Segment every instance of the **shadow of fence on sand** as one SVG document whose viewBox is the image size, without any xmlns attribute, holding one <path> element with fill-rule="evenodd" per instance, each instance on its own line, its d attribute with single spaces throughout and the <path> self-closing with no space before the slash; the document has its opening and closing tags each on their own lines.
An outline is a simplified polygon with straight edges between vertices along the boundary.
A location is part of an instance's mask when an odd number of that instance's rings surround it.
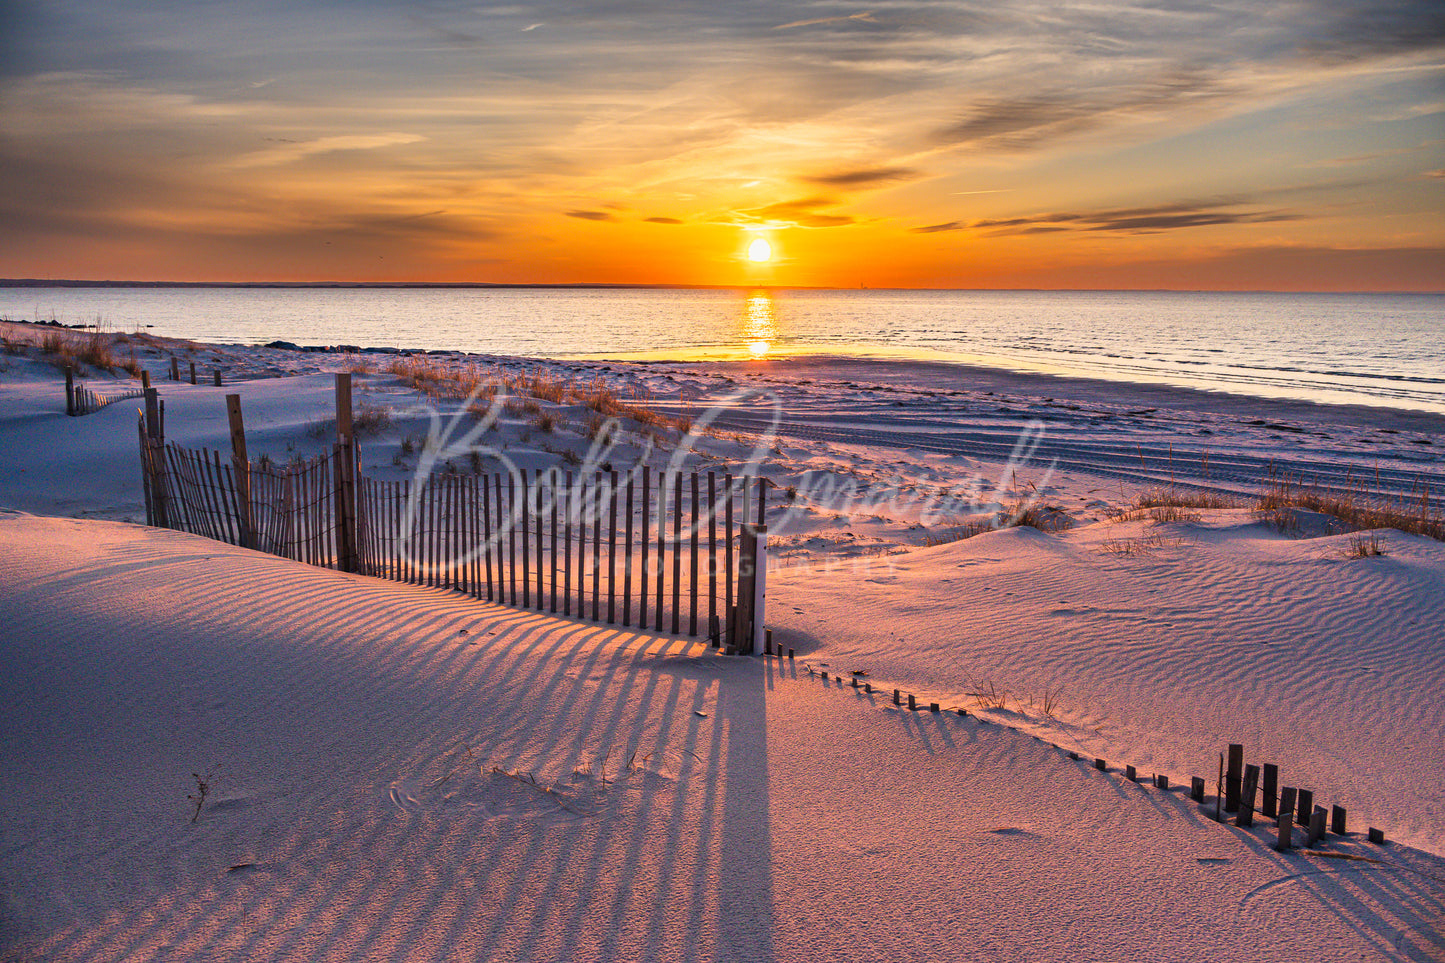
<svg viewBox="0 0 1445 963">
<path fill-rule="evenodd" d="M 99 866 L 103 879 L 128 878 L 123 902 L 107 902 L 28 947 L 46 959 L 330 960 L 575 959 L 683 960 L 770 959 L 773 933 L 764 669 L 757 661 L 709 656 L 703 643 L 588 625 L 508 609 L 437 590 L 396 586 L 246 555 L 216 569 L 148 543 L 114 552 L 100 564 L 59 572 L 41 590 L 62 606 L 69 592 L 157 592 L 142 625 L 79 625 L 68 660 L 131 632 L 147 640 L 130 673 L 108 680 L 139 707 L 164 705 L 181 684 L 200 700 L 229 698 L 201 730 L 183 735 L 185 759 L 224 756 L 234 777 L 193 826 L 181 806 L 162 820 L 134 820 L 133 863 Z"/>
</svg>

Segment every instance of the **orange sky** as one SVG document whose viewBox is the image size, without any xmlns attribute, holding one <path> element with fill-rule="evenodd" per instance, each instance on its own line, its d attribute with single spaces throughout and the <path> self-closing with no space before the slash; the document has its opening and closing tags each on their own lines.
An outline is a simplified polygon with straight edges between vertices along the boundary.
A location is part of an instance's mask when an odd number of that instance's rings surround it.
<svg viewBox="0 0 1445 963">
<path fill-rule="evenodd" d="M 68 0 L 13 8 L 0 80 L 1 274 L 10 277 L 170 280 L 598 282 L 744 285 L 1422 290 L 1445 289 L 1445 138 L 1441 15 L 1433 3 L 1306 2 L 1288 10 L 1107 2 L 1078 9 L 1022 2 L 991 7 L 900 1 L 876 8 L 819 2 L 770 4 L 431 4 L 410 9 L 322 3 L 304 11 L 250 1 L 197 9 Z M 760 266 L 744 256 L 754 236 L 769 238 L 776 257 Z"/>
</svg>

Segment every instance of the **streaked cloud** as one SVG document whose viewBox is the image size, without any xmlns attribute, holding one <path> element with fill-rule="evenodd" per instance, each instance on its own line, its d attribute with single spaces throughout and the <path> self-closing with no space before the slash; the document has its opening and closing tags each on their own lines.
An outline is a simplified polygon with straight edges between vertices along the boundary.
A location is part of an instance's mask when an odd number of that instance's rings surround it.
<svg viewBox="0 0 1445 963">
<path fill-rule="evenodd" d="M 395 132 L 373 135 L 347 135 L 326 137 L 304 142 L 295 142 L 277 138 L 283 146 L 245 154 L 230 162 L 229 166 L 235 168 L 245 168 L 275 166 L 294 162 L 310 156 L 340 151 L 355 151 L 374 150 L 392 146 L 416 143 L 426 139 L 420 135 Z"/>
<path fill-rule="evenodd" d="M 911 167 L 878 167 L 847 170 L 827 174 L 811 175 L 803 177 L 805 181 L 824 186 L 850 188 L 873 187 L 918 177 L 920 173 Z"/>
<path fill-rule="evenodd" d="M 397 6 L 321 3 L 284 11 L 262 0 L 170 7 L 129 0 L 57 0 L 0 6 L 0 173 L 7 175 L 0 252 L 15 273 L 64 275 L 26 236 L 68 237 L 133 264 L 146 247 L 120 238 L 224 237 L 231 264 L 246 237 L 286 237 L 289 270 L 309 238 L 332 275 L 342 264 L 321 248 L 353 250 L 363 273 L 399 254 L 371 250 L 406 236 L 437 263 L 526 264 L 526 278 L 607 280 L 568 272 L 616 271 L 630 244 L 649 245 L 644 261 L 676 272 L 656 280 L 716 282 L 732 278 L 733 230 L 764 226 L 801 235 L 774 279 L 856 283 L 859 258 L 900 283 L 939 283 L 959 267 L 952 233 L 966 231 L 983 264 L 1018 257 L 1022 243 L 1054 262 L 1124 255 L 1197 258 L 1197 237 L 1243 245 L 1265 232 L 1282 247 L 1315 252 L 1336 246 L 1445 248 L 1445 203 L 1438 190 L 1445 9 L 1427 0 L 1305 0 L 1285 10 L 1237 3 L 1112 0 L 1062 6 L 1041 0 L 975 5 L 947 0 L 897 0 L 864 6 L 825 0 L 723 5 L 710 0 L 499 3 L 452 0 Z M 1299 172 L 1348 165 L 1351 181 L 1299 184 Z M 156 239 L 155 273 L 171 273 L 176 249 Z M 268 252 L 260 245 L 242 261 L 265 275 Z M 904 257 L 938 267 L 887 266 Z M 603 232 L 576 222 L 611 222 Z"/>
</svg>

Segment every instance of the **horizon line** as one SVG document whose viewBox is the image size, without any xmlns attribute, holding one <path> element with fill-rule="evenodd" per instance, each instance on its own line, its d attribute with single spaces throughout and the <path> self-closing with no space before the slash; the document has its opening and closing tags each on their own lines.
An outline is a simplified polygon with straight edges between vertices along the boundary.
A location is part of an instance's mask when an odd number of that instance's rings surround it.
<svg viewBox="0 0 1445 963">
<path fill-rule="evenodd" d="M 876 287 L 872 286 L 844 287 L 824 285 L 648 283 L 609 282 L 585 282 L 389 281 L 211 281 L 0 278 L 0 287 L 25 288 L 56 287 L 83 288 L 197 288 L 272 289 L 523 289 L 676 290 L 860 291 L 1033 292 L 1241 294 L 1318 294 L 1445 295 L 1445 288 L 1422 290 L 1400 289 L 1368 289 L 1334 290 L 1276 288 L 1178 288 L 1164 287 L 1142 288 L 1112 287 L 1085 288 L 1073 287 Z"/>
</svg>

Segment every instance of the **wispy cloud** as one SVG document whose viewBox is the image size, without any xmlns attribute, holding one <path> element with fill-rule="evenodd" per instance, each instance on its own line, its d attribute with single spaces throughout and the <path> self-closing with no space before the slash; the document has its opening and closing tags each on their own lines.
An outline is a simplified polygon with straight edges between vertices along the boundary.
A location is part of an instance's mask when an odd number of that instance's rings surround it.
<svg viewBox="0 0 1445 963">
<path fill-rule="evenodd" d="M 363 151 L 419 142 L 425 140 L 424 136 L 408 133 L 390 132 L 373 135 L 346 135 L 326 137 L 309 141 L 286 143 L 282 146 L 246 154 L 231 161 L 228 166 L 237 169 L 276 166 L 295 162 L 310 156 L 341 151 Z"/>
<path fill-rule="evenodd" d="M 875 187 L 919 177 L 919 172 L 912 168 L 899 166 L 885 166 L 838 171 L 826 174 L 804 176 L 801 180 L 824 186 L 848 188 Z"/>
<path fill-rule="evenodd" d="M 968 229 L 994 235 L 1055 233 L 1064 231 L 1117 232 L 1136 234 L 1152 233 L 1206 226 L 1280 222 L 1300 220 L 1304 215 L 1288 210 L 1231 210 L 1228 205 L 1210 206 L 1186 202 L 1148 207 L 1112 209 L 1081 213 L 1073 212 L 1046 213 L 1005 219 L 980 219 L 969 221 L 950 221 L 913 228 L 911 232 L 926 234 Z"/>
<path fill-rule="evenodd" d="M 786 30 L 803 27 L 852 22 L 866 22 L 877 23 L 872 11 L 867 11 L 846 15 L 793 21 L 775 26 L 773 30 Z"/>
<path fill-rule="evenodd" d="M 616 220 L 615 214 L 607 211 L 587 210 L 570 210 L 565 212 L 566 216 L 573 218 L 592 221 L 611 221 Z"/>
</svg>

